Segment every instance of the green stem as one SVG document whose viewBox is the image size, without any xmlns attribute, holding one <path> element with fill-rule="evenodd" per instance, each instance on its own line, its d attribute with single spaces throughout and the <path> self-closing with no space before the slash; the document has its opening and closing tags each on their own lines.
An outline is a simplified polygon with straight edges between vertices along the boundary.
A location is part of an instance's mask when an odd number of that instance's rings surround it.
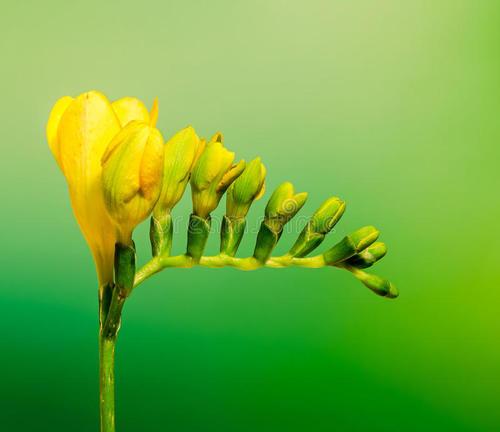
<svg viewBox="0 0 500 432">
<path fill-rule="evenodd" d="M 199 262 L 195 262 L 193 258 L 187 255 L 169 256 L 159 256 L 152 259 L 136 272 L 134 287 L 135 288 L 151 276 L 166 268 L 190 268 L 196 265 L 204 267 L 220 268 L 221 267 L 232 267 L 241 270 L 254 270 L 262 267 L 275 268 L 293 267 L 319 268 L 326 265 L 323 255 L 303 258 L 295 258 L 288 255 L 268 259 L 264 266 L 255 257 L 238 258 L 223 254 L 212 256 L 202 256 Z"/>
<path fill-rule="evenodd" d="M 106 337 L 101 334 L 99 339 L 100 357 L 100 432 L 115 432 L 115 400 L 114 377 L 114 364 L 116 337 Z"/>
</svg>

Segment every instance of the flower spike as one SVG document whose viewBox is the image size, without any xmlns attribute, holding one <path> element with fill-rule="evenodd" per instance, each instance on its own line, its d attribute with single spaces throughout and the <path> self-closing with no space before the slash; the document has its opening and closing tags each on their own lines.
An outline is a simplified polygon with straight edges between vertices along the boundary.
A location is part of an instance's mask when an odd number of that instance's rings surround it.
<svg viewBox="0 0 500 432">
<path fill-rule="evenodd" d="M 73 211 L 94 258 L 98 276 L 99 294 L 100 404 L 101 431 L 114 432 L 114 352 L 124 304 L 134 290 L 149 277 L 167 268 L 190 268 L 196 266 L 215 268 L 228 267 L 246 271 L 267 267 L 275 269 L 289 267 L 319 268 L 327 266 L 347 271 L 375 294 L 388 298 L 398 297 L 398 291 L 392 283 L 382 277 L 363 271 L 382 259 L 388 253 L 385 243 L 377 241 L 380 232 L 372 226 L 365 226 L 346 236 L 331 248 L 314 256 L 309 256 L 324 240 L 344 214 L 346 203 L 338 197 L 330 197 L 315 211 L 288 252 L 282 256 L 271 256 L 287 224 L 301 210 L 307 199 L 308 193 L 296 193 L 292 184 L 286 181 L 277 187 L 268 200 L 251 257 L 236 257 L 238 248 L 245 232 L 249 210 L 265 191 L 266 169 L 258 156 L 247 165 L 243 159 L 235 164 L 235 154 L 225 147 L 222 133 L 216 132 L 207 144 L 198 136 L 193 127 L 188 126 L 175 134 L 165 143 L 156 125 L 158 118 L 158 99 L 154 100 L 151 111 L 137 98 L 125 97 L 112 102 L 96 90 L 75 97 L 65 96 L 56 102 L 49 116 L 46 132 L 49 147 L 67 182 Z M 189 182 L 193 207 L 189 220 L 186 250 L 183 254 L 172 256 L 173 226 L 172 211 L 181 199 Z M 153 256 L 141 269 L 136 269 L 136 249 L 132 235 L 136 226 L 150 215 L 150 238 Z M 212 214 L 226 193 L 226 210 L 222 220 L 219 253 L 208 257 L 204 253 L 211 227 Z"/>
</svg>

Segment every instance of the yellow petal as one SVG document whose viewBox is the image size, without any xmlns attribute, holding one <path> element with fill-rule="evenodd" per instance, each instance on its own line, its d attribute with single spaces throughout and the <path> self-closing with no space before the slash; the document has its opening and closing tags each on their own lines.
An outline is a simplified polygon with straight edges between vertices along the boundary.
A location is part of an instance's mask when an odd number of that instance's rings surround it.
<svg viewBox="0 0 500 432">
<path fill-rule="evenodd" d="M 83 234 L 92 251 L 101 283 L 109 282 L 112 275 L 115 234 L 112 222 L 105 208 L 101 183 L 101 160 L 108 143 L 120 131 L 120 124 L 107 98 L 99 92 L 92 91 L 78 96 L 69 106 L 61 118 L 58 129 L 58 141 L 61 164 L 69 186 L 72 207 Z"/>
<path fill-rule="evenodd" d="M 152 108 L 150 114 L 150 126 L 155 127 L 158 118 L 159 108 L 158 98 L 156 97 L 154 100 Z"/>
<path fill-rule="evenodd" d="M 264 164 L 261 164 L 261 188 L 257 195 L 256 194 L 255 200 L 259 200 L 265 193 L 266 187 L 265 183 L 265 179 L 267 171 Z"/>
<path fill-rule="evenodd" d="M 46 129 L 46 133 L 49 147 L 60 168 L 62 169 L 60 159 L 60 155 L 57 132 L 61 118 L 68 107 L 74 99 L 68 96 L 64 96 L 57 101 L 52 109 L 50 114 Z"/>
<path fill-rule="evenodd" d="M 195 156 L 193 160 L 192 168 L 194 168 L 195 165 L 203 153 L 206 147 L 206 140 L 204 139 L 200 139 L 197 149 L 196 155 Z"/>
<path fill-rule="evenodd" d="M 262 198 L 262 197 L 265 193 L 266 187 L 265 183 L 266 182 L 262 183 L 262 186 L 258 194 L 256 195 L 255 200 L 258 200 Z"/>
<path fill-rule="evenodd" d="M 217 192 L 225 192 L 230 185 L 231 185 L 233 181 L 241 175 L 245 168 L 246 164 L 244 160 L 240 160 L 237 164 L 232 166 L 222 177 L 216 188 Z"/>
<path fill-rule="evenodd" d="M 198 161 L 193 171 L 191 183 L 194 187 L 200 190 L 203 190 L 208 188 L 212 182 L 216 181 L 218 177 L 222 177 L 230 168 L 235 157 L 235 153 L 231 152 L 224 148 L 222 144 L 218 141 L 211 141 L 207 146 Z"/>
<path fill-rule="evenodd" d="M 223 136 L 221 132 L 219 131 L 215 133 L 210 140 L 211 143 L 216 142 L 223 143 Z"/>
<path fill-rule="evenodd" d="M 153 205 L 151 206 L 151 210 L 159 196 L 163 174 L 164 158 L 164 141 L 162 136 L 156 128 L 151 128 L 148 140 L 142 157 L 139 176 L 141 193 L 145 200 L 151 201 Z"/>
<path fill-rule="evenodd" d="M 125 126 L 131 121 L 136 120 L 147 123 L 150 123 L 150 117 L 148 111 L 143 102 L 136 98 L 130 97 L 124 97 L 112 103 L 112 107 L 116 114 L 120 122 L 121 127 Z"/>
</svg>

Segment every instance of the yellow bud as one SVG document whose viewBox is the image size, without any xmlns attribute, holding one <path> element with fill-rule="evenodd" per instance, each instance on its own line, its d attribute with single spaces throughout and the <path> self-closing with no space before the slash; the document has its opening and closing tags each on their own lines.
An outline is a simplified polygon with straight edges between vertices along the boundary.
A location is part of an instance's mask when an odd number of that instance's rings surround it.
<svg viewBox="0 0 500 432">
<path fill-rule="evenodd" d="M 192 173 L 191 180 L 193 207 L 193 212 L 198 216 L 205 218 L 216 208 L 222 196 L 229 185 L 240 175 L 244 168 L 244 162 L 233 165 L 235 154 L 227 150 L 222 143 L 222 135 L 218 132 L 209 143 L 196 164 Z"/>
<path fill-rule="evenodd" d="M 163 178 L 161 194 L 154 211 L 156 215 L 160 215 L 170 211 L 179 201 L 183 195 L 191 174 L 193 168 L 200 156 L 205 146 L 205 141 L 200 139 L 192 127 L 188 126 L 175 134 L 165 145 L 165 149 Z"/>
<path fill-rule="evenodd" d="M 270 222 L 274 221 L 279 224 L 283 225 L 296 215 L 296 214 L 302 207 L 305 203 L 308 195 L 306 192 L 295 194 L 293 185 L 289 182 L 285 182 L 279 186 L 273 193 L 265 209 L 265 216 L 267 221 Z"/>
<path fill-rule="evenodd" d="M 256 158 L 247 165 L 243 173 L 232 183 L 227 192 L 226 205 L 226 216 L 233 218 L 238 218 L 246 216 L 253 201 L 258 199 L 263 195 L 265 187 L 265 182 L 266 170 L 264 166 L 261 162 L 260 158 Z"/>
<path fill-rule="evenodd" d="M 133 229 L 150 214 L 160 194 L 163 168 L 164 143 L 160 132 L 149 124 L 137 121 L 131 121 L 115 137 L 110 143 L 102 159 L 102 183 L 106 207 L 116 226 L 119 241 L 124 244 L 129 244 Z"/>
</svg>

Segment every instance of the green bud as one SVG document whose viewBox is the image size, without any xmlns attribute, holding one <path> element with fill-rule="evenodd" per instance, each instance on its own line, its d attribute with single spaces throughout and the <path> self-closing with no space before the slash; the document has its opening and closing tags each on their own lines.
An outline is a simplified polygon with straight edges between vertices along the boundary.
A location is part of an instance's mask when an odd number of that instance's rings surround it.
<svg viewBox="0 0 500 432">
<path fill-rule="evenodd" d="M 133 229 L 150 214 L 159 196 L 163 170 L 163 162 L 164 150 L 163 139 L 159 131 L 148 124 L 136 121 L 131 121 L 111 141 L 102 159 L 102 186 L 106 207 L 117 228 L 119 241 L 129 245 Z"/>
<path fill-rule="evenodd" d="M 380 234 L 380 233 L 375 227 L 371 226 L 366 226 L 356 231 L 349 236 L 354 244 L 357 252 L 358 253 L 366 248 L 377 240 Z"/>
<path fill-rule="evenodd" d="M 293 185 L 289 182 L 285 182 L 278 187 L 273 193 L 267 204 L 265 211 L 265 217 L 260 227 L 254 251 L 254 256 L 259 262 L 264 263 L 268 260 L 273 250 L 280 239 L 284 225 L 302 208 L 307 198 L 307 193 L 303 193 L 295 194 Z"/>
<path fill-rule="evenodd" d="M 345 202 L 336 197 L 331 197 L 324 202 L 316 211 L 297 239 L 295 243 L 289 251 L 289 255 L 296 257 L 304 257 L 319 246 L 323 241 L 327 233 L 329 233 L 342 216 L 345 210 Z"/>
<path fill-rule="evenodd" d="M 351 269 L 350 270 L 356 278 L 364 284 L 368 288 L 378 295 L 389 298 L 394 298 L 398 297 L 399 293 L 396 287 L 389 281 L 379 276 L 367 273 L 363 271 L 356 269 Z"/>
<path fill-rule="evenodd" d="M 192 214 L 189 221 L 188 231 L 187 250 L 186 254 L 192 257 L 195 262 L 198 262 L 203 254 L 210 230 L 211 224 L 210 216 L 206 218 L 202 218 L 196 215 Z"/>
<path fill-rule="evenodd" d="M 233 166 L 234 154 L 223 147 L 221 134 L 216 134 L 209 143 L 196 164 L 192 173 L 191 180 L 193 207 L 193 213 L 205 219 L 217 206 L 222 196 L 230 185 L 243 171 L 245 167 L 245 162 L 241 161 L 237 164 Z"/>
<path fill-rule="evenodd" d="M 171 211 L 174 206 L 179 202 L 183 195 L 190 178 L 191 172 L 197 161 L 201 155 L 205 147 L 205 141 L 200 139 L 192 127 L 188 126 L 175 134 L 172 138 L 166 142 L 165 148 L 163 178 L 160 196 L 154 210 L 155 217 L 159 218 L 161 215 Z"/>
<path fill-rule="evenodd" d="M 336 265 L 350 258 L 359 253 L 376 241 L 379 235 L 379 231 L 372 226 L 366 226 L 347 236 L 329 250 L 323 254 L 325 261 L 328 265 Z"/>
<path fill-rule="evenodd" d="M 252 203 L 263 195 L 265 188 L 265 182 L 266 170 L 259 157 L 249 163 L 241 175 L 232 183 L 227 192 L 226 197 L 226 215 L 230 218 L 239 218 L 246 217 Z"/>
<path fill-rule="evenodd" d="M 385 256 L 387 252 L 387 248 L 384 242 L 375 242 L 364 250 L 358 254 L 347 260 L 347 264 L 361 269 L 370 267 Z"/>
<path fill-rule="evenodd" d="M 285 224 L 296 215 L 303 206 L 308 196 L 307 192 L 295 194 L 293 185 L 289 182 L 285 182 L 278 187 L 273 193 L 265 209 L 265 223 L 275 231 L 280 232 Z"/>
<path fill-rule="evenodd" d="M 323 234 L 329 233 L 341 218 L 345 210 L 345 202 L 339 198 L 335 197 L 330 197 L 316 210 L 311 219 L 311 227 L 312 231 Z"/>
</svg>

